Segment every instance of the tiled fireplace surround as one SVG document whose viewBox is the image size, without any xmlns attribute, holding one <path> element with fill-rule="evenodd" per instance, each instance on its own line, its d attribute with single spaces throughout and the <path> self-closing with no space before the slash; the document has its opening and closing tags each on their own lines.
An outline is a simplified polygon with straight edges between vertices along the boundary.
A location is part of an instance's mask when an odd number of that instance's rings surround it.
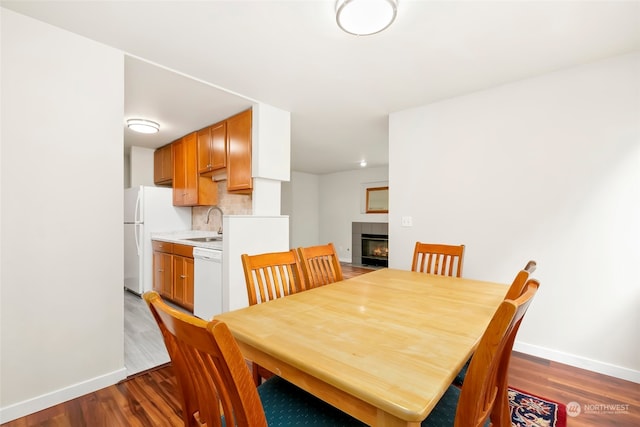
<svg viewBox="0 0 640 427">
<path fill-rule="evenodd" d="M 388 223 L 368 222 L 352 222 L 352 264 L 357 265 L 362 265 L 362 247 L 361 240 L 363 234 L 376 235 L 384 235 L 388 236 Z"/>
</svg>

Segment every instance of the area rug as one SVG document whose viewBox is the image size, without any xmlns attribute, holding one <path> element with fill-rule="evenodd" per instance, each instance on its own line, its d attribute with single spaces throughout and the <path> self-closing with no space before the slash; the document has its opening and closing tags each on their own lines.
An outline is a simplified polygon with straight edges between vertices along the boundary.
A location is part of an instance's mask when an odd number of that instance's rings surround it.
<svg viewBox="0 0 640 427">
<path fill-rule="evenodd" d="M 512 426 L 517 427 L 566 427 L 566 405 L 556 402 L 510 387 L 508 393 L 509 402 L 512 422 Z"/>
</svg>

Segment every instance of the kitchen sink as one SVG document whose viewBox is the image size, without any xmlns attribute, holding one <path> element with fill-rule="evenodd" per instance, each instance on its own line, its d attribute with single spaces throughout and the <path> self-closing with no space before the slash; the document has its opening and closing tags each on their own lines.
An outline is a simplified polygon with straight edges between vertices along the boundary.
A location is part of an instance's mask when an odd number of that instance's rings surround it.
<svg viewBox="0 0 640 427">
<path fill-rule="evenodd" d="M 184 239 L 187 240 L 197 242 L 209 242 L 222 241 L 222 237 L 220 236 L 211 236 L 207 237 L 200 237 L 188 238 Z"/>
</svg>

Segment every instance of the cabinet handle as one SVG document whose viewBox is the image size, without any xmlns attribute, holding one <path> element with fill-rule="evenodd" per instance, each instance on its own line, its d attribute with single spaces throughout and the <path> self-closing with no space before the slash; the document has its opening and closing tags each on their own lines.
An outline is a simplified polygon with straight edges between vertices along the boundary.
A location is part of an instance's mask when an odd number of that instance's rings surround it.
<svg viewBox="0 0 640 427">
<path fill-rule="evenodd" d="M 183 279 L 184 279 L 188 277 L 185 275 L 180 275 L 180 278 Z"/>
<path fill-rule="evenodd" d="M 156 270 L 160 273 L 163 273 L 165 271 L 162 269 Z"/>
</svg>

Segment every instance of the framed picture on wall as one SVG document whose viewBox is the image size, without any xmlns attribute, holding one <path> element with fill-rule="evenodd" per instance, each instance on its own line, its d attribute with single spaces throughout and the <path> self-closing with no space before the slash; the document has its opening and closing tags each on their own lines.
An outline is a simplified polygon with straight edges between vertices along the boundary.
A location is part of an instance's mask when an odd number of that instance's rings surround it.
<svg viewBox="0 0 640 427">
<path fill-rule="evenodd" d="M 366 213 L 388 213 L 388 186 L 383 187 L 374 187 L 366 189 Z"/>
</svg>

